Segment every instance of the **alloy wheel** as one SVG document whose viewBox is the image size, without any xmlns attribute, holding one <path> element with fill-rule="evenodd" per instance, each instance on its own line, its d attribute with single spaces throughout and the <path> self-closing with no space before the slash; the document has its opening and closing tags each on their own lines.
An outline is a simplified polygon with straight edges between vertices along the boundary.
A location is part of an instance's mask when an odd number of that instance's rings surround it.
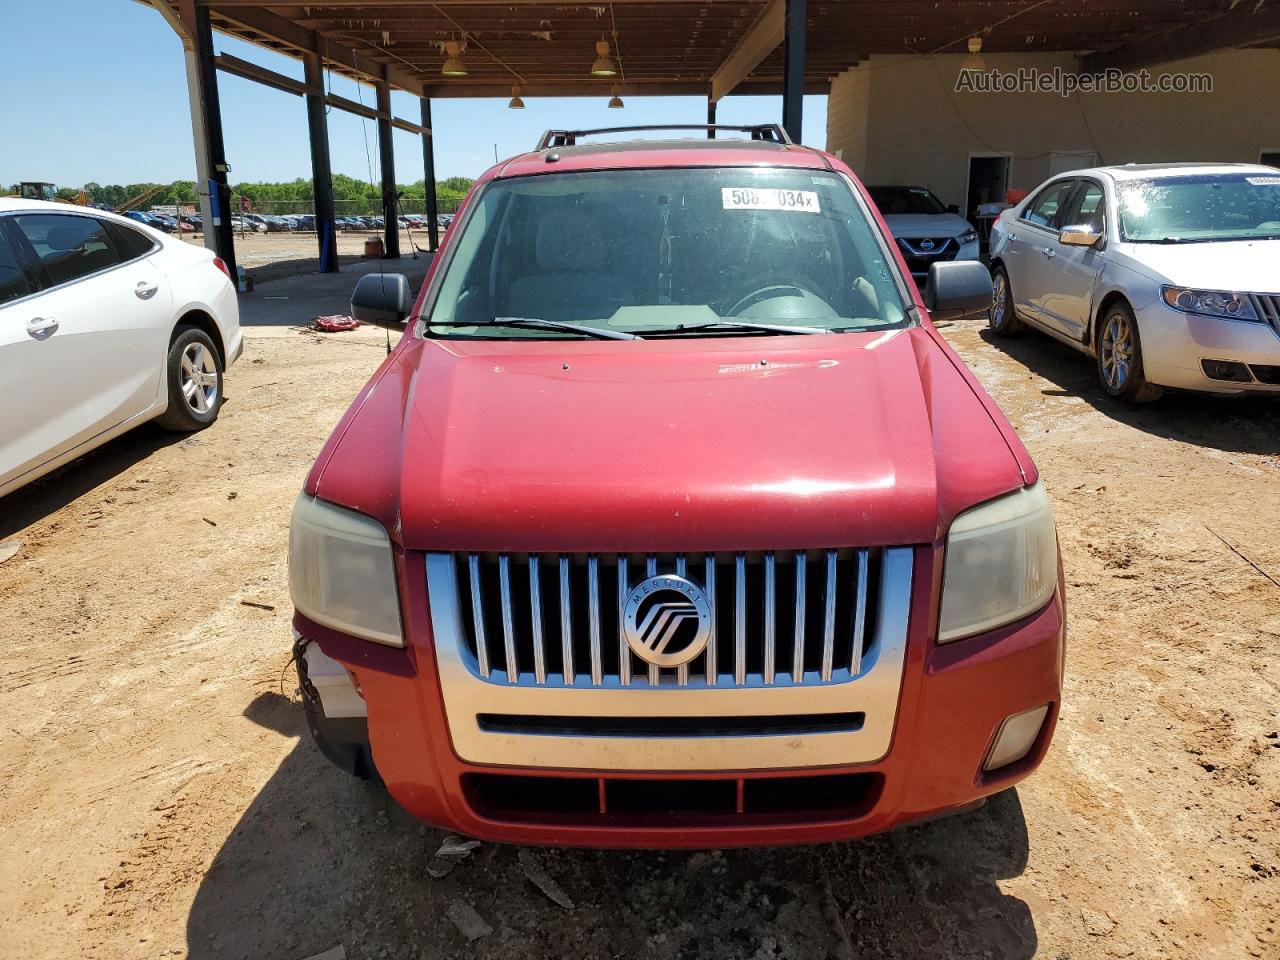
<svg viewBox="0 0 1280 960">
<path fill-rule="evenodd" d="M 997 271 L 993 286 L 993 301 L 991 311 L 990 325 L 997 330 L 1004 326 L 1007 312 L 1008 288 L 1007 281 L 1003 271 Z"/>
<path fill-rule="evenodd" d="M 183 352 L 181 362 L 181 390 L 188 405 L 193 412 L 200 414 L 207 414 L 216 403 L 218 398 L 218 375 L 216 361 L 211 351 L 203 343 L 193 342 L 188 345 Z"/>
<path fill-rule="evenodd" d="M 1127 317 L 1122 312 L 1115 312 L 1108 318 L 1101 340 L 1101 364 L 1104 377 L 1109 388 L 1114 391 L 1120 391 L 1128 382 L 1132 368 L 1134 351 L 1134 344 L 1132 330 Z"/>
</svg>

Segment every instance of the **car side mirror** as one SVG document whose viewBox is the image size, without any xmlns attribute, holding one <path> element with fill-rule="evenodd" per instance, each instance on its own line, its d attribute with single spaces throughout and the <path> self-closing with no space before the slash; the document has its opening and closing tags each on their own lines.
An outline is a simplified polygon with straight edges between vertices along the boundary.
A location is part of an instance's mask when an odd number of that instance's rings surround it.
<svg viewBox="0 0 1280 960">
<path fill-rule="evenodd" d="M 960 212 L 960 207 L 956 204 L 950 204 L 946 206 L 946 212 L 950 214 L 954 214 L 958 215 Z"/>
<path fill-rule="evenodd" d="M 352 294 L 350 304 L 352 316 L 363 322 L 388 325 L 403 323 L 413 306 L 413 296 L 408 280 L 403 274 L 387 273 L 372 273 L 363 277 L 358 281 Z"/>
<path fill-rule="evenodd" d="M 1059 234 L 1059 242 L 1065 245 L 1088 247 L 1094 247 L 1101 238 L 1101 234 L 1095 233 L 1090 225 L 1073 225 L 1063 227 Z"/>
<path fill-rule="evenodd" d="M 935 322 L 945 320 L 958 320 L 987 313 L 991 306 L 993 297 L 993 286 L 989 270 L 980 261 L 954 261 L 950 262 L 936 262 L 930 265 L 923 296 L 926 308 Z"/>
</svg>

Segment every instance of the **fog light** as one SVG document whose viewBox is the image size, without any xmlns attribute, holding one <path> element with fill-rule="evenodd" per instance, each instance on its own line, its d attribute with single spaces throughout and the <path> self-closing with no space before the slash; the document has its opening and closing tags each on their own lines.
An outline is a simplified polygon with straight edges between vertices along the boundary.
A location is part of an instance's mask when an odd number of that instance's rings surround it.
<svg viewBox="0 0 1280 960">
<path fill-rule="evenodd" d="M 984 771 L 991 771 L 1008 765 L 1024 758 L 1030 751 L 1040 731 L 1049 709 L 1049 704 L 1007 717 L 1002 724 L 983 767 Z"/>
</svg>

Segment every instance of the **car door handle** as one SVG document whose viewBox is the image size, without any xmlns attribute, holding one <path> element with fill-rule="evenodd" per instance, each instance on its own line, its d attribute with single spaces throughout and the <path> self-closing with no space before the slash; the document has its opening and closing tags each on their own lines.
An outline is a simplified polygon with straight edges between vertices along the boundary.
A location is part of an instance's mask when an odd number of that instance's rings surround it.
<svg viewBox="0 0 1280 960">
<path fill-rule="evenodd" d="M 49 317 L 38 317 L 33 319 L 26 325 L 27 332 L 33 337 L 37 339 L 45 339 L 53 334 L 58 329 L 59 323 L 55 318 Z"/>
<path fill-rule="evenodd" d="M 135 288 L 135 293 L 138 298 L 144 300 L 150 299 L 158 290 L 158 285 L 147 281 L 140 281 Z"/>
</svg>

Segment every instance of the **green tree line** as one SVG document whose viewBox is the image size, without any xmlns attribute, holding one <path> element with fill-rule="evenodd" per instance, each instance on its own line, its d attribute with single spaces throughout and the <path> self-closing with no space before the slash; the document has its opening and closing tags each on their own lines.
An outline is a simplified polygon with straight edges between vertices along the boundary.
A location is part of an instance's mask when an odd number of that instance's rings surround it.
<svg viewBox="0 0 1280 960">
<path fill-rule="evenodd" d="M 144 210 L 157 205 L 186 204 L 199 205 L 195 181 L 179 180 L 165 185 L 152 183 L 112 184 L 86 183 L 83 188 L 91 203 L 102 204 L 115 208 L 134 203 Z M 300 178 L 289 182 L 246 182 L 231 184 L 234 211 L 238 206 L 238 197 L 248 197 L 254 211 L 267 213 L 310 212 L 314 206 L 311 178 Z M 338 215 L 381 214 L 381 187 L 340 173 L 332 177 L 332 188 Z M 466 177 L 452 177 L 436 182 L 437 194 L 442 211 L 453 211 L 474 182 Z M 419 180 L 412 183 L 397 185 L 406 212 L 420 212 L 425 201 L 425 181 Z M 72 201 L 80 192 L 79 188 L 62 187 L 57 191 L 60 198 Z M 138 204 L 137 199 L 155 188 L 156 192 Z M 13 184 L 6 192 L 18 194 L 18 184 Z"/>
</svg>

